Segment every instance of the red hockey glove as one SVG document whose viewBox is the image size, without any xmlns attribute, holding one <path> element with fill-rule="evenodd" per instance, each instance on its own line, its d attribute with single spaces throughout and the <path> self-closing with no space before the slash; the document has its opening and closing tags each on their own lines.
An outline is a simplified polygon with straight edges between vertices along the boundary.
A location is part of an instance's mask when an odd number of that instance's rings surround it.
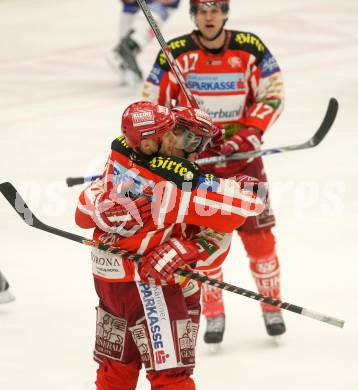
<svg viewBox="0 0 358 390">
<path fill-rule="evenodd" d="M 261 139 L 261 134 L 260 130 L 251 127 L 249 128 L 244 128 L 240 130 L 234 135 L 227 140 L 221 148 L 221 153 L 225 155 L 230 155 L 237 152 L 246 152 L 258 150 L 260 147 L 262 142 Z"/>
<path fill-rule="evenodd" d="M 113 190 L 105 192 L 98 197 L 95 204 L 96 208 L 94 218 L 96 223 L 99 228 L 109 233 L 115 233 L 127 238 L 135 233 L 151 216 L 151 202 L 148 190 L 146 195 L 133 199 L 113 189 Z"/>
<path fill-rule="evenodd" d="M 231 178 L 234 180 L 239 184 L 241 189 L 244 190 L 256 193 L 257 194 L 259 190 L 260 181 L 255 178 L 244 174 L 238 174 Z M 261 183 L 264 184 L 266 183 Z"/>
<path fill-rule="evenodd" d="M 267 202 L 268 196 L 268 183 L 263 181 L 259 181 L 259 180 L 253 177 L 245 175 L 239 174 L 240 175 L 235 175 L 233 178 L 240 186 L 243 192 L 250 196 L 253 194 L 261 199 L 264 204 Z"/>
<path fill-rule="evenodd" d="M 199 254 L 199 250 L 195 243 L 187 240 L 181 241 L 171 237 L 168 241 L 154 249 L 141 260 L 139 267 L 139 273 L 142 279 L 153 278 L 156 283 L 162 280 L 168 282 L 173 280 L 173 272 L 183 265 L 193 263 L 198 255 Z"/>
</svg>

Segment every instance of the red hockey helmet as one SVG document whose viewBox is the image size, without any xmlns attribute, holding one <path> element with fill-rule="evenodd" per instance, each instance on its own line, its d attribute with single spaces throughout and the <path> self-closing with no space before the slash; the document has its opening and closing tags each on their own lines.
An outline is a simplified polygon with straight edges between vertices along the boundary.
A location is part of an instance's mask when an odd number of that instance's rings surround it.
<svg viewBox="0 0 358 390">
<path fill-rule="evenodd" d="M 147 139 L 153 139 L 160 144 L 165 133 L 172 130 L 175 126 L 175 116 L 168 108 L 151 102 L 141 101 L 132 104 L 127 107 L 122 116 L 121 130 L 128 144 L 131 148 L 135 148 L 139 147 L 142 140 Z"/>
<path fill-rule="evenodd" d="M 190 13 L 194 15 L 195 15 L 200 5 L 201 6 L 219 6 L 224 13 L 228 13 L 229 12 L 229 8 L 230 0 L 190 0 Z"/>
<path fill-rule="evenodd" d="M 185 107 L 176 107 L 171 110 L 175 114 L 176 127 L 184 130 L 184 135 L 180 143 L 176 145 L 176 147 L 183 150 L 188 153 L 201 153 L 206 147 L 208 143 L 214 134 L 214 125 L 212 120 L 208 114 L 200 109 Z"/>
</svg>

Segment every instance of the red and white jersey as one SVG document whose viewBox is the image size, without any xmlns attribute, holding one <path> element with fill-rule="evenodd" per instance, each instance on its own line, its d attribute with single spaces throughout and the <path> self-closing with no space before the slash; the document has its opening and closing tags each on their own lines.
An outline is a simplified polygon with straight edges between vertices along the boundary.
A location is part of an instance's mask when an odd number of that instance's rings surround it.
<svg viewBox="0 0 358 390">
<path fill-rule="evenodd" d="M 207 265 L 217 266 L 215 261 L 223 261 L 228 250 L 232 231 L 244 223 L 247 217 L 257 215 L 263 211 L 264 204 L 253 192 L 242 190 L 239 184 L 229 179 L 220 179 L 211 174 L 203 174 L 196 165 L 184 159 L 167 157 L 158 157 L 146 158 L 135 153 L 127 146 L 123 137 L 119 137 L 112 144 L 112 151 L 108 160 L 102 177 L 94 182 L 81 193 L 76 214 L 76 221 L 79 226 L 86 228 L 94 228 L 94 240 L 138 254 L 144 255 L 171 237 L 182 239 L 197 239 L 205 250 L 198 261 L 207 261 Z M 151 219 L 129 237 L 123 237 L 113 233 L 107 233 L 96 225 L 96 200 L 104 192 L 130 179 L 136 184 L 131 189 L 131 196 L 136 197 L 142 195 L 144 187 L 150 186 L 153 190 Z M 94 277 L 117 282 L 139 280 L 134 263 L 117 255 L 94 250 L 92 256 Z M 210 239 L 210 231 L 222 232 L 221 240 Z M 206 265 L 200 263 L 200 270 Z"/>
<path fill-rule="evenodd" d="M 284 98 L 281 72 L 276 60 L 267 48 L 257 36 L 251 33 L 231 30 L 226 30 L 226 40 L 223 49 L 219 51 L 209 51 L 201 45 L 196 31 L 176 38 L 167 43 L 182 71 L 187 84 L 197 100 L 201 109 L 207 112 L 216 124 L 224 126 L 226 130 L 226 137 L 231 137 L 241 126 L 254 126 L 264 132 L 277 118 L 282 111 Z M 175 105 L 189 106 L 188 102 L 170 68 L 164 54 L 160 52 L 144 86 L 143 97 L 147 100 L 153 101 L 169 107 Z"/>
</svg>

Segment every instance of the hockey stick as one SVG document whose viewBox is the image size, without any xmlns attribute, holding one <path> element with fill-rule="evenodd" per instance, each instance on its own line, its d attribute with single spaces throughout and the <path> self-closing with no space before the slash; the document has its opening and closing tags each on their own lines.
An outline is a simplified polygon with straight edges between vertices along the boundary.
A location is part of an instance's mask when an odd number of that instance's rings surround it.
<svg viewBox="0 0 358 390">
<path fill-rule="evenodd" d="M 173 72 L 177 80 L 185 95 L 192 107 L 199 108 L 198 102 L 197 101 L 188 86 L 176 61 L 173 56 L 171 51 L 163 37 L 156 23 L 148 6 L 144 0 L 137 0 L 138 5 L 142 10 L 149 24 L 159 43 L 171 69 Z"/>
<path fill-rule="evenodd" d="M 42 222 L 33 214 L 13 185 L 8 182 L 0 184 L 0 191 L 22 219 L 30 226 L 77 242 L 86 245 L 96 248 L 103 251 L 121 255 L 133 261 L 139 261 L 142 256 L 133 254 L 127 251 L 104 244 L 100 244 L 93 240 L 53 227 Z M 176 269 L 174 273 L 184 277 L 208 284 L 221 289 L 225 290 L 274 306 L 308 317 L 342 328 L 345 321 L 329 316 L 295 305 L 268 297 L 224 282 L 220 282 L 207 276 L 181 269 Z"/>
<path fill-rule="evenodd" d="M 293 145 L 261 150 L 243 153 L 236 153 L 229 156 L 218 156 L 200 159 L 195 161 L 197 164 L 202 165 L 229 161 L 255 158 L 273 154 L 299 150 L 308 149 L 316 146 L 320 144 L 327 134 L 331 128 L 335 120 L 338 110 L 338 101 L 334 98 L 330 98 L 328 106 L 324 117 L 318 129 L 312 137 L 307 141 L 301 144 Z"/>
<path fill-rule="evenodd" d="M 95 176 L 79 177 L 70 177 L 66 178 L 66 183 L 68 187 L 71 187 L 77 185 L 84 184 L 84 183 L 93 181 L 101 177 L 101 175 L 93 175 Z"/>
<path fill-rule="evenodd" d="M 195 162 L 200 165 L 212 164 L 220 162 L 233 161 L 261 157 L 267 155 L 310 148 L 318 145 L 326 135 L 330 129 L 335 119 L 338 109 L 338 102 L 335 98 L 331 98 L 324 118 L 319 128 L 312 138 L 303 144 L 293 145 L 243 153 L 236 153 L 230 156 L 215 156 L 196 160 Z M 144 0 L 136 0 L 142 10 L 159 43 L 166 58 L 178 82 L 190 104 L 194 107 L 198 108 L 199 106 L 193 94 L 187 85 L 180 69 L 160 31 L 158 26 L 153 17 L 149 8 Z M 70 187 L 87 182 L 92 181 L 100 177 L 99 175 L 85 177 L 70 177 L 66 179 L 67 186 Z"/>
<path fill-rule="evenodd" d="M 144 0 L 137 0 L 138 5 L 142 10 L 152 30 L 155 35 L 170 66 L 178 82 L 191 106 L 195 108 L 200 108 L 194 96 L 191 91 L 187 85 L 185 80 L 180 69 L 160 31 L 156 22 L 155 21 L 149 8 Z M 100 177 L 98 174 L 93 176 L 85 177 L 78 177 L 72 178 L 70 177 L 66 179 L 67 186 L 70 187 L 87 182 L 92 181 Z"/>
<path fill-rule="evenodd" d="M 237 153 L 230 156 L 218 156 L 200 159 L 195 162 L 198 164 L 209 164 L 227 161 L 247 159 L 261 157 L 266 155 L 279 153 L 296 150 L 311 148 L 319 144 L 326 135 L 334 122 L 338 109 L 338 102 L 335 98 L 331 98 L 324 118 L 318 130 L 310 140 L 302 144 L 288 146 L 269 149 L 243 153 Z M 183 75 L 174 58 L 155 21 L 149 8 L 144 0 L 136 0 L 142 10 L 159 43 L 166 58 L 179 84 L 192 107 L 199 108 L 198 103 L 185 81 Z"/>
<path fill-rule="evenodd" d="M 331 98 L 328 105 L 324 118 L 315 134 L 307 141 L 301 144 L 280 147 L 244 153 L 237 153 L 230 156 L 215 156 L 196 160 L 195 162 L 200 165 L 212 164 L 213 163 L 230 161 L 261 157 L 268 155 L 298 150 L 308 149 L 319 145 L 328 133 L 334 122 L 338 109 L 338 103 L 335 98 Z M 69 187 L 91 181 L 92 181 L 102 176 L 97 175 L 96 176 L 80 177 L 70 177 L 66 179 L 66 182 Z"/>
</svg>

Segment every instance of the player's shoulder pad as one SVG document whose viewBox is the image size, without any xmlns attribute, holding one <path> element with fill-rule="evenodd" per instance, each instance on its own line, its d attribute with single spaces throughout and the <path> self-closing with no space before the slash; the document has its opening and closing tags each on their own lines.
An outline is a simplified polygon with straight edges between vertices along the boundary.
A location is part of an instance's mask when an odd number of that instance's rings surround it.
<svg viewBox="0 0 358 390">
<path fill-rule="evenodd" d="M 218 186 L 219 180 L 218 178 L 211 174 L 202 173 L 197 165 L 185 159 L 174 157 L 169 157 L 155 156 L 149 162 L 149 167 L 151 171 L 166 180 L 175 183 L 180 188 L 185 191 L 191 191 L 198 188 L 210 191 L 216 191 Z"/>
<path fill-rule="evenodd" d="M 115 151 L 125 155 L 128 156 L 130 155 L 132 150 L 128 145 L 125 140 L 124 136 L 120 136 L 114 140 L 111 145 L 111 149 Z"/>
<path fill-rule="evenodd" d="M 170 48 L 174 58 L 178 58 L 182 54 L 186 52 L 198 49 L 197 45 L 192 38 L 190 33 L 185 35 L 179 36 L 167 42 L 168 47 Z M 161 67 L 169 69 L 170 68 L 167 60 L 163 52 L 161 50 L 158 55 L 157 62 Z"/>
<path fill-rule="evenodd" d="M 265 45 L 258 36 L 253 33 L 249 32 L 240 31 L 234 30 L 230 30 L 232 35 L 231 34 L 231 39 L 229 43 L 229 49 L 234 50 L 243 50 L 248 52 L 253 55 L 259 60 L 263 58 L 268 51 L 267 47 Z"/>
</svg>

